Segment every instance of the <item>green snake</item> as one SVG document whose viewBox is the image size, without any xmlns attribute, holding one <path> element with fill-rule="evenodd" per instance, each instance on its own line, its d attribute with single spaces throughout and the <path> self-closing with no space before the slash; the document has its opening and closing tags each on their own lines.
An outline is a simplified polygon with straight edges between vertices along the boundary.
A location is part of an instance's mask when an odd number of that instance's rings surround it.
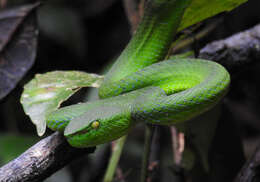
<svg viewBox="0 0 260 182">
<path fill-rule="evenodd" d="M 143 17 L 135 34 L 125 49 L 107 74 L 99 90 L 100 100 L 68 106 L 60 109 L 48 115 L 46 120 L 49 128 L 63 132 L 69 143 L 75 147 L 90 147 L 109 142 L 127 134 L 132 127 L 141 122 L 158 125 L 172 125 L 177 123 L 186 121 L 208 110 L 217 104 L 227 92 L 230 80 L 230 76 L 224 67 L 214 62 L 200 59 L 180 59 L 164 60 L 166 57 L 179 25 L 185 10 L 190 5 L 190 0 L 151 0 L 147 2 Z"/>
</svg>

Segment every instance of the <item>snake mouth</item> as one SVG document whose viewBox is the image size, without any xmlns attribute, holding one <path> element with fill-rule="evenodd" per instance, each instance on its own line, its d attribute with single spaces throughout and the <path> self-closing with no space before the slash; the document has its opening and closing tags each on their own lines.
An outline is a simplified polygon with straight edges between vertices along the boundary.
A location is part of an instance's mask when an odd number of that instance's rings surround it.
<svg viewBox="0 0 260 182">
<path fill-rule="evenodd" d="M 76 131 L 70 131 L 70 130 L 66 128 L 64 132 L 64 135 L 67 136 L 80 135 L 84 135 L 88 133 L 89 132 L 91 131 L 89 130 L 96 130 L 100 127 L 100 123 L 99 120 L 96 120 L 94 121 L 90 124 L 84 128 L 79 129 Z"/>
<path fill-rule="evenodd" d="M 83 135 L 89 132 L 90 131 L 90 127 L 87 127 L 85 128 L 75 132 L 70 132 L 65 129 L 64 134 L 66 137 L 71 137 L 75 135 Z"/>
</svg>

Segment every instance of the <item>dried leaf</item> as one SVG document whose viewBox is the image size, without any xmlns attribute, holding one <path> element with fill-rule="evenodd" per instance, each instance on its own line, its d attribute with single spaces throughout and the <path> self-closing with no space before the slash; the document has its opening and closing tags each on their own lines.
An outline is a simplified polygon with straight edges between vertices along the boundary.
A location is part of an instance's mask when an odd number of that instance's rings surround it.
<svg viewBox="0 0 260 182">
<path fill-rule="evenodd" d="M 78 90 L 83 87 L 99 87 L 104 77 L 94 74 L 90 74 L 82 72 L 76 71 L 55 71 L 53 72 L 49 72 L 45 74 L 39 74 L 32 80 L 24 86 L 24 91 L 21 97 L 21 102 L 26 114 L 29 115 L 33 123 L 36 125 L 38 134 L 40 136 L 44 134 L 46 126 L 45 116 L 51 112 L 52 112 L 58 108 L 62 102 L 66 100 Z"/>
<path fill-rule="evenodd" d="M 31 67 L 34 62 L 36 55 L 37 37 L 37 33 L 38 35 L 35 19 L 35 13 L 32 13 L 34 9 L 39 6 L 39 3 L 29 5 L 21 6 L 17 8 L 9 9 L 0 12 L 0 86 L 0 99 L 6 96 L 16 85 L 25 74 Z"/>
</svg>

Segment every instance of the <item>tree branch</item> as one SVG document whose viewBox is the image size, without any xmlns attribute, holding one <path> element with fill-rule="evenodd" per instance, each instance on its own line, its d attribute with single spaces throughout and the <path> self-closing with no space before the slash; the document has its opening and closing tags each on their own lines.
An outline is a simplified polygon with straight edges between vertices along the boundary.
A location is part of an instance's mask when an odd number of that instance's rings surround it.
<svg viewBox="0 0 260 182">
<path fill-rule="evenodd" d="M 255 153 L 253 155 L 245 164 L 237 176 L 235 180 L 235 182 L 248 182 L 259 181 L 260 179 L 259 172 L 260 174 L 260 144 L 256 149 Z"/>
<path fill-rule="evenodd" d="M 0 182 L 35 182 L 40 181 L 45 179 L 55 172 L 60 169 L 73 160 L 87 154 L 94 152 L 95 148 L 91 148 L 81 149 L 74 148 L 69 145 L 63 135 L 56 132 L 50 136 L 43 139 L 22 154 L 17 158 L 0 168 Z"/>
<path fill-rule="evenodd" d="M 232 73 L 239 70 L 243 66 L 247 64 L 255 62 L 255 61 L 260 59 L 260 25 L 258 25 L 254 27 L 243 32 L 238 33 L 232 36 L 222 40 L 216 41 L 213 42 L 208 44 L 203 48 L 200 51 L 199 57 L 202 58 L 216 61 L 226 67 Z"/>
</svg>

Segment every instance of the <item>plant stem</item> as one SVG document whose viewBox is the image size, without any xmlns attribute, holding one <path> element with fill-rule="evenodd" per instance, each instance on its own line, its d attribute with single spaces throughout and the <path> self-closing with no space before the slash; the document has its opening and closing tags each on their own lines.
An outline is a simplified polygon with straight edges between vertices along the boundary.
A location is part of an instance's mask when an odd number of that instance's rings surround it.
<svg viewBox="0 0 260 182">
<path fill-rule="evenodd" d="M 121 154 L 122 150 L 126 140 L 127 136 L 127 134 L 116 141 L 112 147 L 112 155 L 110 159 L 109 164 L 107 168 L 105 176 L 103 181 L 106 182 L 110 182 L 112 181 L 118 164 Z"/>
<path fill-rule="evenodd" d="M 205 37 L 206 36 L 216 28 L 222 21 L 222 19 L 219 19 L 211 23 L 199 32 L 193 36 L 191 36 L 185 39 L 178 41 L 177 44 L 173 43 L 174 44 L 172 50 L 171 49 L 171 54 L 173 54 L 188 46 L 194 42 L 195 40 L 199 40 Z"/>
<path fill-rule="evenodd" d="M 154 127 L 152 125 L 148 125 L 148 123 L 145 128 L 145 142 L 143 155 L 142 162 L 141 174 L 141 178 L 140 182 L 145 182 L 147 178 L 147 170 L 149 162 L 150 151 L 151 147 L 152 139 L 154 131 Z"/>
<path fill-rule="evenodd" d="M 178 132 L 178 130 L 173 126 L 170 127 L 172 137 L 172 141 L 173 155 L 173 160 L 175 165 L 179 166 L 181 165 L 182 155 L 183 155 L 185 142 L 184 133 L 180 132 Z"/>
</svg>

